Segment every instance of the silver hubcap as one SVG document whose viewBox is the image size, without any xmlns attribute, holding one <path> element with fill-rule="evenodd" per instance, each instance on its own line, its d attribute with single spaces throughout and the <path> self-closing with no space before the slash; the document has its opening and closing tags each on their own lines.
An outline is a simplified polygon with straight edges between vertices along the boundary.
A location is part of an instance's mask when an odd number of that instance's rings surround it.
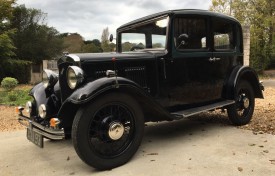
<svg viewBox="0 0 275 176">
<path fill-rule="evenodd" d="M 245 97 L 243 99 L 243 104 L 244 108 L 248 108 L 249 106 L 249 99 Z"/>
<path fill-rule="evenodd" d="M 109 137 L 113 140 L 117 140 L 121 138 L 123 136 L 124 132 L 124 126 L 119 122 L 112 122 L 109 127 L 109 129 L 108 133 Z"/>
</svg>

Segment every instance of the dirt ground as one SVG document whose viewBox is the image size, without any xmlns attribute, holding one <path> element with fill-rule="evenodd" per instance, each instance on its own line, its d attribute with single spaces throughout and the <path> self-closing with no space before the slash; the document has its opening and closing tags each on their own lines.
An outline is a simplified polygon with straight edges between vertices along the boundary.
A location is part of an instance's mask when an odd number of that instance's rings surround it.
<svg viewBox="0 0 275 176">
<path fill-rule="evenodd" d="M 251 122 L 247 125 L 239 127 L 243 129 L 252 130 L 254 134 L 268 133 L 275 135 L 275 114 L 274 116 L 275 108 L 275 89 L 267 87 L 265 91 L 264 90 L 264 95 L 265 99 L 256 99 L 255 108 L 254 114 Z M 17 121 L 17 117 L 14 106 L 6 106 L 0 105 L 0 132 L 5 131 L 12 131 L 25 129 Z M 216 123 L 220 123 L 226 125 L 231 125 L 227 117 L 227 112 L 216 111 L 203 113 L 189 118 L 191 120 L 197 120 L 205 122 Z"/>
<path fill-rule="evenodd" d="M 274 116 L 275 108 L 275 89 L 273 88 L 267 87 L 263 93 L 264 93 L 264 99 L 256 99 L 255 104 L 255 108 L 253 116 L 251 121 L 248 125 L 237 127 L 243 129 L 252 130 L 255 135 L 257 134 L 266 133 L 275 135 L 275 114 Z M 220 123 L 226 125 L 231 125 L 226 112 L 221 112 L 221 110 L 217 110 L 213 112 L 208 112 L 200 114 L 199 115 L 190 117 L 189 119 L 193 120 L 197 120 L 205 122 L 216 123 Z"/>
</svg>

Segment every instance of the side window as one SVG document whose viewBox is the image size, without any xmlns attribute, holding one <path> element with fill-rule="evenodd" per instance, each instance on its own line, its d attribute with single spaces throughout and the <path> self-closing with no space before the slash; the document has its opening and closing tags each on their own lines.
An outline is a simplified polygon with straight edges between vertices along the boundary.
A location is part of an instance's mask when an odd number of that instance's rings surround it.
<svg viewBox="0 0 275 176">
<path fill-rule="evenodd" d="M 233 50 L 235 47 L 236 46 L 234 38 L 234 26 L 232 23 L 225 21 L 220 20 L 216 20 L 213 22 L 214 40 L 214 49 L 217 50 Z"/>
<path fill-rule="evenodd" d="M 165 48 L 166 36 L 164 35 L 160 35 L 152 34 L 152 48 Z"/>
<path fill-rule="evenodd" d="M 174 21 L 174 39 L 175 45 L 178 50 L 203 49 L 207 49 L 207 39 L 206 41 L 207 29 L 206 20 L 203 18 L 185 17 L 183 18 L 176 18 Z"/>
<path fill-rule="evenodd" d="M 145 34 L 135 33 L 122 33 L 122 52 L 126 52 L 135 50 L 136 49 L 144 49 L 145 47 Z"/>
</svg>

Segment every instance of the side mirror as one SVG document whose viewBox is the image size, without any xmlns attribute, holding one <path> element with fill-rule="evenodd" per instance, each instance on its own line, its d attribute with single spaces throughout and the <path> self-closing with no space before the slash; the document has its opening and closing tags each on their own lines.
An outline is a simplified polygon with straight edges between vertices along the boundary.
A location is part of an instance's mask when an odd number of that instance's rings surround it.
<svg viewBox="0 0 275 176">
<path fill-rule="evenodd" d="M 110 34 L 109 41 L 112 42 L 114 38 L 113 39 L 113 34 Z"/>
</svg>

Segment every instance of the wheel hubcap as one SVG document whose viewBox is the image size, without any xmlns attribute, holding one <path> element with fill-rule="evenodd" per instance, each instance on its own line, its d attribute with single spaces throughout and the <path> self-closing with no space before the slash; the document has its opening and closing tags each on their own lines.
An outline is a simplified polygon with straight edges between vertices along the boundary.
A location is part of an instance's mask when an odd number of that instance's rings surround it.
<svg viewBox="0 0 275 176">
<path fill-rule="evenodd" d="M 240 99 L 239 100 L 242 106 L 242 108 L 246 109 L 249 108 L 250 103 L 249 100 L 245 94 L 244 93 L 240 95 Z"/>
<path fill-rule="evenodd" d="M 244 108 L 248 108 L 249 106 L 249 99 L 246 97 L 244 97 L 243 100 L 243 104 Z"/>
<path fill-rule="evenodd" d="M 124 128 L 123 124 L 122 124 L 119 122 L 112 122 L 109 126 L 108 134 L 111 139 L 113 140 L 117 140 L 119 139 L 123 136 L 124 132 Z"/>
</svg>

